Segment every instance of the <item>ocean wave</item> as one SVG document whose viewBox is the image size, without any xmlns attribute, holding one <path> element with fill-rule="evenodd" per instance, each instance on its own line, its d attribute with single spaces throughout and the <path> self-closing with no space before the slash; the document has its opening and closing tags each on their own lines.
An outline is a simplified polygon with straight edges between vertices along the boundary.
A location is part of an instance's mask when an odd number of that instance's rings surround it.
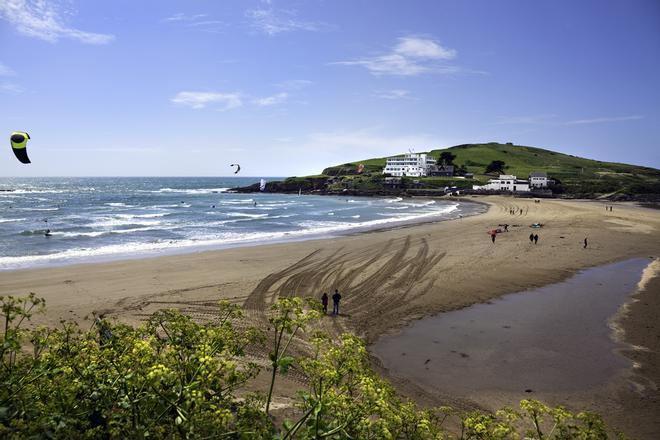
<svg viewBox="0 0 660 440">
<path fill-rule="evenodd" d="M 200 194 L 223 193 L 229 190 L 231 188 L 204 188 L 188 189 L 166 188 L 160 188 L 159 190 L 147 191 L 143 192 L 158 193 L 171 193 L 192 194 L 190 195 Z"/>
<path fill-rule="evenodd" d="M 225 213 L 226 216 L 233 217 L 242 217 L 259 218 L 263 218 L 268 217 L 268 213 L 260 214 L 254 214 L 239 212 L 228 212 L 230 213 Z"/>
<path fill-rule="evenodd" d="M 136 220 L 133 218 L 122 218 L 118 216 L 114 217 L 103 217 L 94 219 L 88 226 L 93 228 L 97 227 L 108 227 L 112 228 L 120 226 L 129 226 L 133 225 L 138 226 L 156 226 L 164 224 L 162 221 L 154 220 Z"/>
<path fill-rule="evenodd" d="M 113 207 L 129 207 L 127 208 L 135 207 L 135 205 L 129 205 L 122 202 L 113 202 L 109 203 L 105 203 L 105 205 Z"/>
<path fill-rule="evenodd" d="M 388 203 L 393 203 L 400 202 L 404 199 L 400 197 L 398 197 L 394 199 L 386 199 L 385 201 Z"/>
<path fill-rule="evenodd" d="M 56 211 L 60 209 L 61 208 L 55 207 L 52 207 L 48 208 L 15 208 L 15 209 L 23 211 Z"/>
<path fill-rule="evenodd" d="M 252 204 L 254 203 L 254 199 L 250 198 L 251 199 L 235 199 L 221 200 L 219 204 L 224 205 L 245 204 Z"/>
<path fill-rule="evenodd" d="M 18 218 L 16 219 L 0 219 L 0 223 L 17 222 L 28 220 L 25 218 Z"/>
</svg>

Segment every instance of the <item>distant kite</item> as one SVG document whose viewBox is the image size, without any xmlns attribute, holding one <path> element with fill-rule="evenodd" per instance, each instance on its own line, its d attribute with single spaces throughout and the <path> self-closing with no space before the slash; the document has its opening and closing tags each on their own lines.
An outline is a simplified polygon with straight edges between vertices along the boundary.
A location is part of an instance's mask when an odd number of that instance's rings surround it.
<svg viewBox="0 0 660 440">
<path fill-rule="evenodd" d="M 232 164 L 229 166 L 236 166 L 237 168 L 234 172 L 234 174 L 237 174 L 240 170 L 241 168 L 239 164 Z"/>
<path fill-rule="evenodd" d="M 26 149 L 27 143 L 30 138 L 27 132 L 13 132 L 10 138 L 11 147 L 17 159 L 22 163 L 27 164 L 31 163 L 28 157 Z"/>
</svg>

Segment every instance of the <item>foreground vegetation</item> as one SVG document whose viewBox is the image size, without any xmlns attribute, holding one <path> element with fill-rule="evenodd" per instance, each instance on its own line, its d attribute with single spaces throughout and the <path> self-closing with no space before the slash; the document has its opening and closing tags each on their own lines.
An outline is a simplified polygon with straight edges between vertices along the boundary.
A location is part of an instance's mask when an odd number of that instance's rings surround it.
<svg viewBox="0 0 660 440">
<path fill-rule="evenodd" d="M 447 408 L 421 409 L 397 396 L 392 387 L 371 370 L 365 344 L 358 338 L 347 333 L 335 341 L 315 331 L 314 322 L 319 315 L 315 307 L 299 298 L 282 298 L 273 305 L 269 318 L 270 329 L 267 335 L 241 324 L 241 309 L 224 302 L 213 324 L 199 324 L 176 310 L 159 311 L 137 328 L 98 319 L 87 331 L 73 322 L 62 322 L 58 328 L 28 328 L 30 316 L 44 308 L 44 301 L 32 295 L 22 298 L 0 297 L 2 327 L 0 337 L 0 438 L 55 438 L 59 439 L 98 438 L 357 439 L 516 439 L 606 439 L 608 432 L 599 416 L 585 412 L 574 414 L 560 407 L 550 408 L 536 401 L 523 400 L 518 411 L 504 409 L 494 414 L 457 412 Z M 304 375 L 307 387 L 299 392 L 291 420 L 276 423 L 271 410 L 273 390 L 278 374 L 286 374 L 292 367 Z M 259 367 L 245 359 L 245 348 L 270 341 L 270 361 L 271 380 L 268 393 L 249 393 L 246 387 L 259 371 Z M 309 355 L 296 359 L 289 355 L 291 344 L 304 336 Z M 448 432 L 448 422 L 457 428 Z"/>
</svg>

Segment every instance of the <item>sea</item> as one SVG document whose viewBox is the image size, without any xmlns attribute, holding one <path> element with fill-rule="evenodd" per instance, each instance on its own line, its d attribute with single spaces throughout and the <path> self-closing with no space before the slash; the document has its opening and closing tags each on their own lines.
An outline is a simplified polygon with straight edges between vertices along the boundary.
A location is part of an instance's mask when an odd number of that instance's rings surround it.
<svg viewBox="0 0 660 440">
<path fill-rule="evenodd" d="M 258 183 L 261 178 L 239 177 L 130 177 L 54 178 L 0 178 L 0 270 L 6 270 L 144 257 L 239 246 L 338 236 L 350 233 L 423 221 L 434 221 L 456 218 L 482 211 L 482 205 L 448 200 L 359 197 L 261 193 L 241 194 L 231 192 L 232 188 Z"/>
</svg>

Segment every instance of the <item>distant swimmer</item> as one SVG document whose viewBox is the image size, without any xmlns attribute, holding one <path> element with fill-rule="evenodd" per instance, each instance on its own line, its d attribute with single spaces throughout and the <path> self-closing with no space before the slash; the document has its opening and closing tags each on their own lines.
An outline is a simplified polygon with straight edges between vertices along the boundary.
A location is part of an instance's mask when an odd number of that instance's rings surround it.
<svg viewBox="0 0 660 440">
<path fill-rule="evenodd" d="M 50 229 L 46 229 L 44 235 L 44 236 L 48 237 L 52 236 L 51 231 Z"/>
<path fill-rule="evenodd" d="M 257 206 L 257 202 L 255 200 L 253 203 L 253 206 L 257 207 L 255 206 Z"/>
</svg>

